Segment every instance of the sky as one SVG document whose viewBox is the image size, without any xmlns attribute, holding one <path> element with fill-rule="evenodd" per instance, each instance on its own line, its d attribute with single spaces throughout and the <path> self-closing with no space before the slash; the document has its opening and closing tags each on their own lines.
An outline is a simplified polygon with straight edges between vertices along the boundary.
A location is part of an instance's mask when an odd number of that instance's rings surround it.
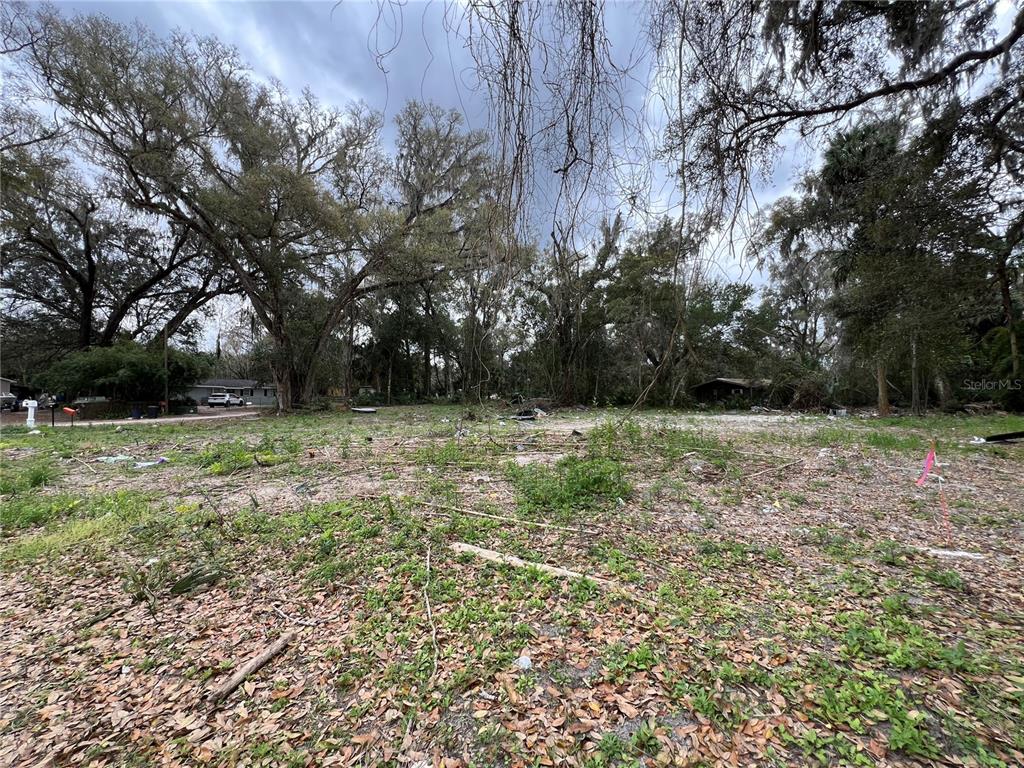
<svg viewBox="0 0 1024 768">
<path fill-rule="evenodd" d="M 421 2 L 379 3 L 374 0 L 343 0 L 339 2 L 241 2 L 198 0 L 191 2 L 124 2 L 61 2 L 56 5 L 66 14 L 100 13 L 124 24 L 141 23 L 162 37 L 176 30 L 215 37 L 237 49 L 258 80 L 278 80 L 293 94 L 309 88 L 321 101 L 341 107 L 359 100 L 385 115 L 384 142 L 390 144 L 395 138 L 393 119 L 408 100 L 430 101 L 461 112 L 469 129 L 487 129 L 489 112 L 486 97 L 477 87 L 473 58 L 458 35 L 450 34 L 450 28 L 460 23 L 457 1 L 431 0 Z M 614 58 L 620 63 L 638 55 L 643 3 L 610 3 L 606 10 L 606 27 Z M 755 204 L 762 207 L 788 191 L 811 156 L 794 142 L 781 153 L 771 174 L 758 185 Z M 648 224 L 658 213 L 678 214 L 676 185 L 664 168 L 653 172 L 645 218 Z M 763 283 L 763 278 L 742 255 L 721 247 L 716 257 L 716 270 L 720 278 Z M 635 105 L 650 111 L 653 125 L 658 126 L 657 103 L 646 103 L 637 95 Z M 236 303 L 229 300 L 216 309 L 222 319 L 236 311 Z M 554 183 L 553 170 L 540 168 L 540 186 Z M 212 346 L 219 320 L 213 319 L 203 346 Z"/>
<path fill-rule="evenodd" d="M 123 23 L 140 22 L 161 36 L 176 30 L 214 36 L 236 48 L 258 78 L 279 80 L 294 94 L 307 87 L 323 101 L 340 107 L 357 100 L 384 114 L 386 123 L 385 142 L 394 139 L 393 118 L 409 99 L 427 100 L 461 112 L 471 130 L 488 128 L 488 107 L 485 95 L 476 87 L 473 59 L 460 38 L 448 30 L 460 23 L 458 2 L 446 0 L 378 4 L 375 0 L 349 0 L 318 2 L 242 2 L 198 0 L 191 2 L 58 2 L 64 13 L 101 13 Z M 606 9 L 606 27 L 616 61 L 623 62 L 637 56 L 643 3 L 610 3 Z M 772 176 L 759 186 L 759 204 L 787 190 L 797 167 L 807 159 L 800 152 L 786 153 L 780 158 Z M 652 198 L 666 207 L 672 206 L 673 184 L 669 178 L 662 175 L 654 180 Z M 381 60 L 377 52 L 389 53 Z"/>
</svg>

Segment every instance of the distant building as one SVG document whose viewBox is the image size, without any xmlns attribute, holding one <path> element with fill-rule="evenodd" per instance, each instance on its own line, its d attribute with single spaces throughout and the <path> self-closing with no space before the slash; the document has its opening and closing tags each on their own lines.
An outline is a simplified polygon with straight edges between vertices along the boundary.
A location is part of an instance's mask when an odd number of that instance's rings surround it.
<svg viewBox="0 0 1024 768">
<path fill-rule="evenodd" d="M 771 380 L 765 379 L 731 378 L 719 377 L 691 387 L 691 393 L 696 400 L 709 403 L 718 402 L 727 402 L 731 400 L 742 399 L 752 402 L 759 402 L 765 399 L 772 384 Z"/>
<path fill-rule="evenodd" d="M 210 395 L 216 392 L 228 392 L 240 396 L 248 403 L 261 406 L 273 406 L 277 404 L 276 389 L 274 385 L 248 379 L 225 379 L 213 378 L 194 383 L 186 395 L 202 405 L 206 405 Z"/>
<path fill-rule="evenodd" d="M 0 377 L 0 407 L 7 409 L 15 409 L 19 398 L 12 392 L 12 385 L 16 385 L 17 381 L 4 377 Z"/>
</svg>

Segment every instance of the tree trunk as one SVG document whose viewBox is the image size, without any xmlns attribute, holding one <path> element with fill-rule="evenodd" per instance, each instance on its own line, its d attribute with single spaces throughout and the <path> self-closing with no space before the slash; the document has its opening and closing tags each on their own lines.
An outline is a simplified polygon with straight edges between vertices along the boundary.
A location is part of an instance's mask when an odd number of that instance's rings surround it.
<svg viewBox="0 0 1024 768">
<path fill-rule="evenodd" d="M 351 305 L 348 312 L 348 325 L 345 372 L 344 379 L 344 391 L 346 398 L 351 399 L 353 395 L 353 383 L 354 334 L 355 314 Z"/>
<path fill-rule="evenodd" d="M 939 406 L 944 409 L 950 404 L 951 389 L 945 377 L 941 373 L 937 373 L 934 378 L 934 384 L 938 398 Z"/>
<path fill-rule="evenodd" d="M 277 393 L 277 412 L 280 414 L 292 411 L 292 382 L 290 366 L 285 364 L 272 364 L 272 373 Z"/>
<path fill-rule="evenodd" d="M 884 360 L 878 359 L 876 363 L 876 375 L 878 394 L 878 411 L 880 416 L 888 416 L 891 412 L 888 389 L 888 383 L 886 377 L 886 366 Z"/>
<path fill-rule="evenodd" d="M 424 306 L 425 318 L 422 343 L 423 347 L 424 366 L 423 371 L 423 393 L 425 399 L 429 399 L 431 392 L 432 367 L 431 364 L 431 329 L 433 326 L 433 312 L 432 299 L 429 287 L 425 287 L 424 291 L 425 295 L 425 302 Z"/>
<path fill-rule="evenodd" d="M 921 389 L 921 379 L 919 367 L 918 345 L 916 331 L 911 340 L 911 410 L 914 415 L 919 416 L 924 415 L 924 409 L 922 404 Z"/>
<path fill-rule="evenodd" d="M 1009 272 L 1007 268 L 1007 260 L 1009 256 L 1009 251 L 998 260 L 996 272 L 999 284 L 1004 318 L 1009 336 L 1011 363 L 1011 372 L 1014 378 L 1020 376 L 1021 366 L 1021 357 L 1019 341 L 1016 331 L 1012 297 L 1010 291 L 1010 285 Z"/>
<path fill-rule="evenodd" d="M 306 371 L 301 380 L 301 386 L 299 392 L 299 403 L 302 405 L 307 405 L 311 403 L 315 395 L 315 387 L 316 381 L 315 372 L 315 365 L 311 363 L 310 369 Z"/>
<path fill-rule="evenodd" d="M 390 406 L 392 402 L 392 386 L 393 364 L 393 352 L 389 357 L 388 373 L 387 380 L 387 404 Z"/>
<path fill-rule="evenodd" d="M 93 321 L 95 294 L 91 286 L 88 290 L 83 290 L 81 312 L 79 320 L 78 339 L 78 347 L 81 349 L 86 349 L 91 346 L 92 340 Z"/>
</svg>

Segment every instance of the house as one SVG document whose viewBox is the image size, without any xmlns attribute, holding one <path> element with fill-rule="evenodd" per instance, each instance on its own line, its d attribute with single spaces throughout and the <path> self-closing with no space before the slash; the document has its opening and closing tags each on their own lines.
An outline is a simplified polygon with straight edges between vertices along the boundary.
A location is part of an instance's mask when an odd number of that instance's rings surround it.
<svg viewBox="0 0 1024 768">
<path fill-rule="evenodd" d="M 12 385 L 16 385 L 17 381 L 4 377 L 0 377 L 0 407 L 13 409 L 16 405 L 19 398 L 12 392 Z"/>
<path fill-rule="evenodd" d="M 694 398 L 701 402 L 726 402 L 740 399 L 752 402 L 758 402 L 765 399 L 772 384 L 771 379 L 759 379 L 718 377 L 691 387 L 691 392 Z"/>
<path fill-rule="evenodd" d="M 273 406 L 277 404 L 276 393 L 276 387 L 272 384 L 263 383 L 256 380 L 244 379 L 210 378 L 193 384 L 186 396 L 205 406 L 210 395 L 216 392 L 227 392 L 235 394 L 241 397 L 248 403 L 260 406 Z"/>
</svg>

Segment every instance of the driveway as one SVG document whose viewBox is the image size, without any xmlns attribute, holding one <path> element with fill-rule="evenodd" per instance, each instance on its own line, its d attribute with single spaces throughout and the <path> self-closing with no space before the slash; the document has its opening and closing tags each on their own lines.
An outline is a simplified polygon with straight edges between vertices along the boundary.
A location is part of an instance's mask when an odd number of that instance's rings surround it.
<svg viewBox="0 0 1024 768">
<path fill-rule="evenodd" d="M 252 417 L 257 418 L 262 414 L 270 411 L 270 409 L 251 406 L 224 409 L 199 406 L 199 413 L 177 416 L 162 416 L 156 419 L 144 419 L 137 420 L 129 418 L 121 419 L 75 420 L 75 426 L 106 426 L 128 424 L 177 424 L 195 421 L 204 421 Z M 12 412 L 3 412 L 0 416 L 0 426 L 25 426 L 26 411 Z M 36 427 L 50 427 L 50 412 L 48 408 L 36 413 Z M 54 426 L 63 427 L 71 426 L 71 418 L 58 409 Z"/>
</svg>

